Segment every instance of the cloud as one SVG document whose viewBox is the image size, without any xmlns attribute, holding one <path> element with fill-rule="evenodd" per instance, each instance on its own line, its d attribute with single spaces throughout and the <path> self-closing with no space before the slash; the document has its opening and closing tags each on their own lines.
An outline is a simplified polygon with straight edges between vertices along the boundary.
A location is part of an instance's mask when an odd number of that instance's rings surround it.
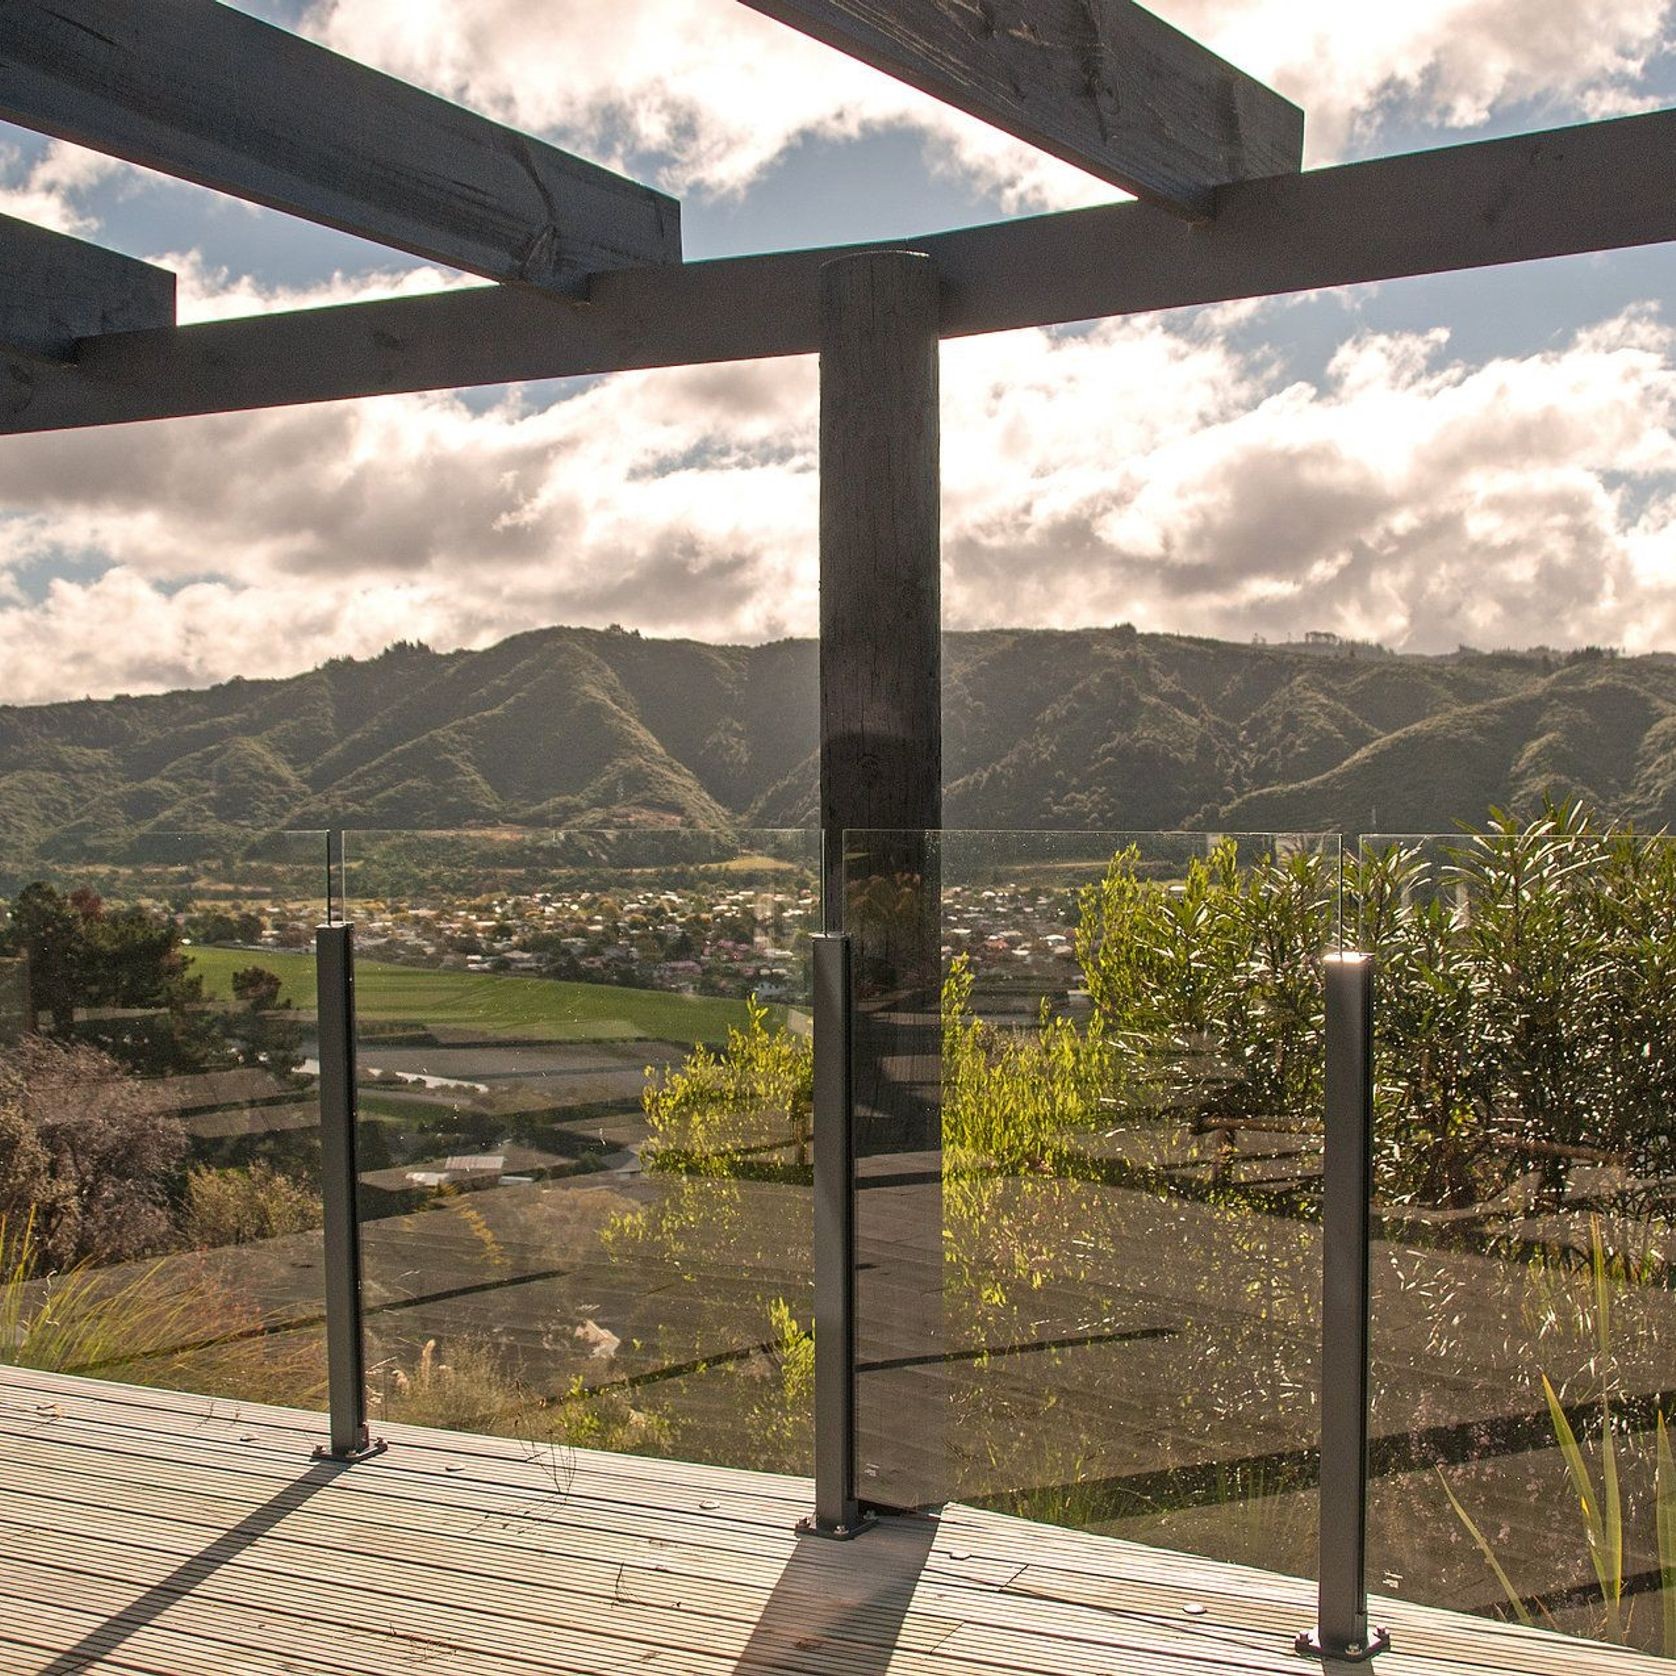
<svg viewBox="0 0 1676 1676">
<path fill-rule="evenodd" d="M 555 135 L 565 144 L 621 171 L 650 172 L 669 190 L 723 198 L 740 193 L 800 141 L 849 139 L 879 128 L 904 127 L 938 136 L 938 164 L 1025 201 L 1096 201 L 1114 194 L 1106 187 L 732 0 L 476 0 L 467 8 L 439 0 L 320 0 L 303 18 L 303 31 L 338 50 L 529 130 Z"/>
<path fill-rule="evenodd" d="M 99 221 L 86 204 L 86 195 L 97 185 L 124 170 L 126 165 L 81 147 L 58 141 L 47 141 L 42 148 L 0 142 L 0 213 L 66 234 L 85 237 L 97 232 Z"/>
<path fill-rule="evenodd" d="M 1607 641 L 1644 649 L 1676 639 L 1676 527 L 1667 490 L 1676 466 L 1676 335 L 1648 310 L 1637 310 L 1579 333 L 1563 348 L 1474 367 L 1447 357 L 1448 333 L 1352 336 L 1318 382 L 1230 389 L 1229 406 L 1138 451 L 1110 448 L 1103 484 L 1096 481 L 1108 435 L 1092 424 L 1079 450 L 1074 426 L 1058 437 L 1048 484 L 1072 489 L 1052 504 L 997 494 L 985 519 L 950 518 L 951 618 L 993 622 L 998 597 L 1032 621 L 1133 620 L 1142 626 L 1241 638 L 1323 627 L 1427 651 L 1466 642 L 1492 645 Z M 996 459 L 1001 438 L 962 438 L 973 460 Z M 1095 369 L 1072 361 L 1061 369 L 1069 399 Z"/>
<path fill-rule="evenodd" d="M 481 278 L 427 265 L 396 269 L 375 269 L 346 273 L 337 270 L 325 278 L 302 285 L 267 284 L 255 276 L 210 262 L 196 249 L 158 254 L 147 259 L 177 275 L 177 316 L 181 324 L 416 295 L 485 285 Z"/>
<path fill-rule="evenodd" d="M 14 512 L 0 527 L 0 571 L 12 577 L 12 604 L 0 608 L 0 646 L 29 650 L 10 667 L 6 696 L 23 701 L 86 691 L 134 690 L 308 666 L 333 653 L 370 651 L 400 636 L 475 645 L 554 620 L 631 621 L 654 632 L 786 633 L 813 620 L 814 437 L 812 367 L 797 362 L 620 376 L 538 407 L 511 393 L 483 411 L 454 396 L 403 398 L 17 440 L 0 454 L 0 502 Z M 38 600 L 35 578 L 58 573 Z"/>
<path fill-rule="evenodd" d="M 1113 622 L 1239 639 L 1329 628 L 1410 648 L 1596 641 L 1676 646 L 1676 331 L 1645 307 L 1599 323 L 1542 352 L 1473 366 L 1452 355 L 1446 332 L 1352 335 L 1318 379 L 1296 380 L 1272 348 L 1236 346 L 1190 317 L 1119 320 L 1081 331 L 1023 332 L 945 348 L 945 617 L 952 627 Z M 627 374 L 568 389 L 505 393 L 486 407 L 444 394 L 12 440 L 0 456 L 0 645 L 14 701 L 208 682 L 233 674 L 284 673 L 411 636 L 442 646 L 479 645 L 544 623 L 624 621 L 649 632 L 744 640 L 812 632 L 817 621 L 815 368 L 804 360 Z"/>
<path fill-rule="evenodd" d="M 1329 162 L 1353 145 L 1368 145 L 1389 122 L 1456 130 L 1475 128 L 1509 105 L 1535 104 L 1555 122 L 1621 114 L 1649 104 L 1643 81 L 1650 62 L 1666 43 L 1671 0 L 1597 0 L 1586 6 L 1567 0 L 1413 0 L 1399 6 L 1345 4 L 1343 0 L 1160 0 L 1153 9 L 1304 106 L 1310 159 Z"/>
<path fill-rule="evenodd" d="M 304 30 L 336 48 L 623 169 L 649 171 L 670 191 L 720 196 L 741 192 L 799 143 L 898 127 L 925 135 L 929 164 L 999 198 L 1007 210 L 1060 207 L 1112 198 L 1114 190 L 730 0 L 475 0 L 317 0 L 303 18 Z M 1410 0 L 1403 6 L 1346 5 L 1343 0 L 1159 0 L 1159 14 L 1305 106 L 1312 162 L 1331 161 L 1396 119 L 1411 126 L 1470 130 L 1507 105 L 1536 101 L 1557 121 L 1629 110 L 1647 102 L 1642 75 L 1663 41 L 1670 0 Z"/>
<path fill-rule="evenodd" d="M 334 48 L 681 194 L 726 199 L 747 191 L 798 146 L 899 129 L 923 136 L 928 169 L 993 197 L 1004 213 L 1110 200 L 1115 189 L 730 0 L 313 0 L 278 6 L 278 16 Z M 1649 66 L 1668 45 L 1672 0 L 1409 0 L 1402 6 L 1346 5 L 1343 0 L 1156 0 L 1159 14 L 1305 106 L 1309 161 L 1317 164 L 1379 145 L 1387 129 L 1468 131 L 1510 109 L 1532 107 L 1554 122 L 1621 113 L 1660 102 L 1647 81 Z M 158 177 L 63 142 L 0 143 L 0 211 L 83 237 L 98 233 L 100 205 L 115 175 L 130 192 Z M 230 281 L 215 288 L 223 295 L 261 294 L 254 282 Z M 247 1 L 260 15 L 276 8 Z"/>
</svg>

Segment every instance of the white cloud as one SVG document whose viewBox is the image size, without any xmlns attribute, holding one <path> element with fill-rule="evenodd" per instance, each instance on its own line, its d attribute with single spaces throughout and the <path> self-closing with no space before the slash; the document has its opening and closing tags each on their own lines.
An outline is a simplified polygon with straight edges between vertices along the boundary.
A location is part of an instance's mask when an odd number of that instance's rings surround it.
<svg viewBox="0 0 1676 1676">
<path fill-rule="evenodd" d="M 884 128 L 913 129 L 935 139 L 931 164 L 997 193 L 1007 208 L 1109 201 L 1115 190 L 731 0 L 475 0 L 467 7 L 446 0 L 320 0 L 304 19 L 304 30 L 329 45 L 521 127 L 556 136 L 564 144 L 615 168 L 637 173 L 654 161 L 659 184 L 674 192 L 726 197 L 743 191 L 795 145 L 808 140 L 842 140 Z"/>
<path fill-rule="evenodd" d="M 1112 199 L 1114 189 L 730 0 L 313 0 L 300 12 L 303 31 L 342 51 L 633 173 L 649 173 L 675 192 L 724 198 L 744 192 L 800 143 L 844 140 L 885 128 L 922 134 L 929 167 L 992 195 L 1004 210 L 1055 208 Z M 1350 5 L 1341 0 L 1155 0 L 1160 14 L 1305 106 L 1312 163 L 1328 162 L 1356 146 L 1375 146 L 1388 123 L 1440 132 L 1472 129 L 1511 106 L 1533 105 L 1555 122 L 1612 114 L 1656 103 L 1644 79 L 1649 62 L 1668 42 L 1672 0 L 1409 0 L 1401 6 Z M 0 211 L 85 237 L 98 232 L 97 189 L 122 172 L 143 183 L 148 173 L 57 141 L 39 152 L 0 142 Z M 221 284 L 224 295 L 261 288 L 249 281 Z"/>
<path fill-rule="evenodd" d="M 40 151 L 0 142 L 0 213 L 74 236 L 88 236 L 97 231 L 98 221 L 85 204 L 86 195 L 94 187 L 126 167 L 98 153 L 59 141 L 48 141 Z"/>
<path fill-rule="evenodd" d="M 1052 484 L 1081 484 L 1045 518 L 1038 501 L 998 497 L 995 515 L 970 529 L 950 520 L 951 616 L 993 622 L 998 595 L 1034 621 L 1112 621 L 1238 638 L 1327 627 L 1417 649 L 1598 640 L 1648 648 L 1676 638 L 1676 529 L 1668 499 L 1638 508 L 1676 475 L 1676 334 L 1642 310 L 1578 334 L 1562 349 L 1473 367 L 1447 358 L 1447 333 L 1355 336 L 1340 349 L 1319 385 L 1295 383 L 1249 401 L 1249 378 L 1222 411 L 1138 451 L 1110 448 L 1103 487 L 1096 483 L 1109 434 L 1090 422 L 1079 451 L 1075 423 L 1056 438 Z M 962 437 L 974 460 L 996 459 L 1001 440 Z"/>
<path fill-rule="evenodd" d="M 622 376 L 538 408 L 511 394 L 482 412 L 453 396 L 403 398 L 14 441 L 0 455 L 0 502 L 15 512 L 0 528 L 0 571 L 24 580 L 92 553 L 110 556 L 116 574 L 53 582 L 42 601 L 0 607 L 0 643 L 31 649 L 10 667 L 6 697 L 25 700 L 84 690 L 130 690 L 307 666 L 332 653 L 368 651 L 404 634 L 444 644 L 477 643 L 564 618 L 704 634 L 789 632 L 812 621 L 815 575 L 807 560 L 814 521 L 812 368 L 796 362 Z"/>
<path fill-rule="evenodd" d="M 1029 332 L 949 345 L 945 353 L 945 615 L 952 626 L 1117 622 L 1237 638 L 1325 627 L 1419 649 L 1557 641 L 1676 645 L 1676 333 L 1648 309 L 1595 325 L 1546 352 L 1473 366 L 1452 358 L 1445 333 L 1353 336 L 1316 382 L 1289 381 L 1266 350 L 1241 351 L 1184 318 L 1116 321 L 1083 332 Z M 541 405 L 514 392 L 479 410 L 455 396 L 401 398 L 12 441 L 0 455 L 0 576 L 0 644 L 12 700 L 149 688 L 297 669 L 406 636 L 444 646 L 480 644 L 544 623 L 624 621 L 649 632 L 752 639 L 812 632 L 816 619 L 815 369 L 805 360 L 621 375 Z M 42 593 L 32 581 L 76 561 Z"/>
<path fill-rule="evenodd" d="M 662 185 L 681 193 L 724 194 L 741 191 L 802 140 L 848 138 L 869 130 L 896 126 L 925 134 L 931 163 L 999 196 L 1007 209 L 1061 207 L 1113 197 L 1113 190 L 729 0 L 472 0 L 317 0 L 303 20 L 305 30 L 337 48 L 622 168 L 656 158 Z M 1473 128 L 1508 104 L 1535 101 L 1560 120 L 1633 109 L 1647 102 L 1642 73 L 1663 40 L 1670 0 L 1409 0 L 1402 6 L 1351 5 L 1341 0 L 1159 0 L 1160 14 L 1305 106 L 1312 162 L 1328 162 L 1396 116 L 1414 127 Z"/>
<path fill-rule="evenodd" d="M 476 277 L 430 266 L 345 273 L 337 270 L 326 278 L 303 285 L 268 284 L 253 275 L 208 262 L 197 249 L 158 254 L 147 259 L 177 274 L 177 313 L 180 324 L 433 293 L 442 290 L 479 287 L 487 283 Z"/>
<path fill-rule="evenodd" d="M 1158 0 L 1153 9 L 1304 106 L 1310 158 L 1328 162 L 1355 141 L 1370 141 L 1388 118 L 1444 129 L 1472 129 L 1509 104 L 1536 103 L 1558 121 L 1617 114 L 1645 106 L 1642 75 L 1667 36 L 1671 0 L 1443 0 L 1410 0 L 1401 5 L 1346 4 L 1344 0 Z"/>
</svg>

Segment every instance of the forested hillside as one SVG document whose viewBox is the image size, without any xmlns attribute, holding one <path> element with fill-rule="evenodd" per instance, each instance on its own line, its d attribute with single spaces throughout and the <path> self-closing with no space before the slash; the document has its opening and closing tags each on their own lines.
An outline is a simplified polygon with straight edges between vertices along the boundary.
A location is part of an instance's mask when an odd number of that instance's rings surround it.
<svg viewBox="0 0 1676 1676">
<path fill-rule="evenodd" d="M 559 628 L 528 633 L 481 651 L 442 654 L 402 645 L 369 662 L 337 660 L 302 676 L 136 698 L 0 708 L 0 846 L 15 852 L 42 846 L 62 855 L 167 831 L 322 826 L 438 827 L 492 823 L 811 825 L 816 811 L 816 647 L 806 640 L 743 648 L 647 639 L 632 633 Z M 1676 662 L 1530 652 L 1398 658 L 1372 648 L 1239 645 L 1116 629 L 952 633 L 945 644 L 947 825 L 1012 827 L 1428 830 L 1482 818 L 1492 805 L 1529 810 L 1549 792 L 1649 826 L 1676 819 Z"/>
</svg>

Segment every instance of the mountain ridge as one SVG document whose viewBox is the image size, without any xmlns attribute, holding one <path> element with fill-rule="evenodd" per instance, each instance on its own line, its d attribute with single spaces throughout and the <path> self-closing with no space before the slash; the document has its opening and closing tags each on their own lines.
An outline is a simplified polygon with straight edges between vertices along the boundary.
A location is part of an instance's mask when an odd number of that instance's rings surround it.
<svg viewBox="0 0 1676 1676">
<path fill-rule="evenodd" d="M 438 828 L 473 825 L 814 825 L 817 805 L 817 646 L 805 639 L 742 647 L 646 638 L 621 630 L 531 630 L 481 650 L 440 653 L 402 643 L 369 660 L 336 659 L 303 674 L 146 696 L 0 708 L 0 848 L 69 855 L 160 832 L 363 826 Z M 1529 811 L 1547 797 L 1584 799 L 1602 814 L 1656 827 L 1676 822 L 1676 660 L 1588 651 L 1398 656 L 1362 644 L 1263 646 L 1139 632 L 1126 626 L 1069 630 L 981 630 L 945 636 L 945 825 L 1100 829 L 1447 830 L 1496 806 Z"/>
</svg>

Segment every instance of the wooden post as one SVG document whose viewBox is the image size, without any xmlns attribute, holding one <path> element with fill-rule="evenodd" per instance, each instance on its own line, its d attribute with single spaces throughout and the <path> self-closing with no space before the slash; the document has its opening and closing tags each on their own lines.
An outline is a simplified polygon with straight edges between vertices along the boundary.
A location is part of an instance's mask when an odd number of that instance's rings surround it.
<svg viewBox="0 0 1676 1676">
<path fill-rule="evenodd" d="M 821 269 L 820 434 L 820 620 L 822 825 L 828 839 L 827 883 L 835 885 L 843 829 L 931 829 L 941 821 L 941 682 L 938 278 L 931 258 L 904 250 L 840 257 Z M 828 890 L 826 929 L 840 931 L 838 891 Z"/>
<path fill-rule="evenodd" d="M 888 250 L 841 257 L 821 269 L 821 803 L 826 845 L 826 928 L 853 936 L 853 970 L 863 995 L 854 1015 L 852 1073 L 856 1167 L 856 1485 L 863 1502 L 890 1507 L 919 1506 L 947 1499 L 943 1439 L 939 900 L 936 840 L 926 835 L 941 824 L 941 668 L 938 378 L 940 305 L 937 266 L 923 254 Z M 856 886 L 871 878 L 895 907 L 881 916 L 862 907 Z M 852 844 L 846 904 L 845 831 L 892 834 Z"/>
</svg>

